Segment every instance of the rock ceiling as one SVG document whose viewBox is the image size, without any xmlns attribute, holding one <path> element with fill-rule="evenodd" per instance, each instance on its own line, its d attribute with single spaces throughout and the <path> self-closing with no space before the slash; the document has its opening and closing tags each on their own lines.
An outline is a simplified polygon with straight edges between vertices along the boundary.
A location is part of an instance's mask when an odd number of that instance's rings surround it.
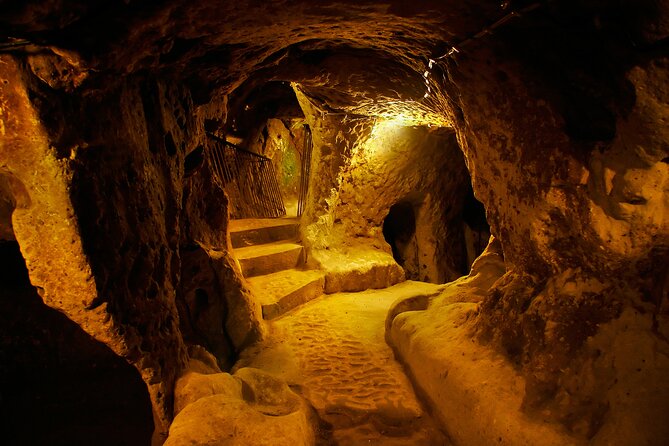
<svg viewBox="0 0 669 446">
<path fill-rule="evenodd" d="M 25 49 L 32 51 L 54 46 L 60 55 L 67 51 L 71 62 L 88 73 L 93 88 L 121 75 L 145 70 L 160 71 L 185 78 L 199 101 L 206 103 L 212 94 L 228 93 L 240 86 L 250 90 L 269 80 L 296 81 L 328 111 L 334 110 L 367 115 L 382 114 L 386 104 L 412 103 L 429 112 L 430 104 L 419 104 L 428 90 L 423 76 L 430 59 L 444 54 L 451 46 L 508 14 L 511 6 L 489 1 L 441 1 L 409 2 L 398 0 L 382 2 L 374 1 L 309 2 L 305 1 L 193 1 L 175 0 L 159 2 L 121 1 L 90 2 L 78 0 L 56 0 L 48 2 L 1 1 L 0 6 L 6 11 L 0 19 L 6 44 L 31 42 Z"/>
</svg>

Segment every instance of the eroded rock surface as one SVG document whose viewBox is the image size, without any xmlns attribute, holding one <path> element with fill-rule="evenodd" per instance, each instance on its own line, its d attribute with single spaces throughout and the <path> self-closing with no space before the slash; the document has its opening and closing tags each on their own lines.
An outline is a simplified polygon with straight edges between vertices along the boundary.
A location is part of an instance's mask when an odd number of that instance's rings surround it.
<svg viewBox="0 0 669 446">
<path fill-rule="evenodd" d="M 434 424 L 416 396 L 400 365 L 394 360 L 392 350 L 385 344 L 383 330 L 384 316 L 393 301 L 403 296 L 434 295 L 440 289 L 436 285 L 413 282 L 406 282 L 384 290 L 371 290 L 361 293 L 337 293 L 314 300 L 273 322 L 272 334 L 256 354 L 245 355 L 238 366 L 249 365 L 262 368 L 275 376 L 279 376 L 297 388 L 315 409 L 323 423 L 321 436 L 317 444 L 359 445 L 363 444 L 386 445 L 443 445 L 449 443 Z"/>
<path fill-rule="evenodd" d="M 176 382 L 175 419 L 170 429 L 170 434 L 165 444 L 177 446 L 186 444 L 203 446 L 208 445 L 312 445 L 314 441 L 314 422 L 310 407 L 296 394 L 289 389 L 286 383 L 258 369 L 241 368 L 233 375 L 226 373 L 203 374 L 190 370 Z"/>
<path fill-rule="evenodd" d="M 269 81 L 292 82 L 314 136 L 314 177 L 303 221 L 303 236 L 313 249 L 325 249 L 340 223 L 351 221 L 344 234 L 390 256 L 380 234 L 381 209 L 358 215 L 354 189 L 342 176 L 351 175 L 356 146 L 373 132 L 372 118 L 409 114 L 413 124 L 453 124 L 476 196 L 484 205 L 492 231 L 503 247 L 507 273 L 487 291 L 471 320 L 469 337 L 499 352 L 525 382 L 520 410 L 558 423 L 575 438 L 601 442 L 634 428 L 621 421 L 626 410 L 658 420 L 653 395 L 665 395 L 663 378 L 648 371 L 638 398 L 625 399 L 623 390 L 604 391 L 599 385 L 578 384 L 590 370 L 600 383 L 627 382 L 631 369 L 616 366 L 614 375 L 605 374 L 602 360 L 650 361 L 641 352 L 666 351 L 668 333 L 669 171 L 667 144 L 667 66 L 668 6 L 666 1 L 500 2 L 326 2 L 219 2 L 174 0 L 159 3 L 70 0 L 3 2 L 0 77 L 0 176 L 2 180 L 2 238 L 16 238 L 40 297 L 138 368 L 150 391 L 158 431 L 164 433 L 170 421 L 173 384 L 188 360 L 180 322 L 206 334 L 188 338 L 212 345 L 224 366 L 263 330 L 220 234 L 227 228 L 223 201 L 209 196 L 216 189 L 206 180 L 204 129 L 221 133 L 228 122 L 226 96 L 238 87 L 249 91 Z M 193 283 L 182 283 L 182 248 L 203 249 L 192 263 L 223 271 L 215 278 L 192 274 Z M 196 290 L 207 288 L 211 308 L 192 320 L 178 311 L 177 296 L 192 309 Z M 448 278 L 459 254 L 443 234 L 436 235 L 450 259 L 441 269 Z M 378 283 L 390 284 L 397 278 L 390 269 Z M 646 439 L 657 442 L 661 432 L 649 428 Z M 226 330 L 210 325 L 221 316 L 226 318 Z M 338 216 L 341 201 L 353 205 Z M 375 177 L 370 186 L 387 187 Z"/>
</svg>

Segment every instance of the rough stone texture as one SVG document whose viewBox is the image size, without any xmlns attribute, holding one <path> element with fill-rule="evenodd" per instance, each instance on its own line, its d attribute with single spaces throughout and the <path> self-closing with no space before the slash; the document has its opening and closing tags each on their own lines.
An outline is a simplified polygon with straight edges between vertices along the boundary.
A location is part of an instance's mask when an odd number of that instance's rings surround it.
<svg viewBox="0 0 669 446">
<path fill-rule="evenodd" d="M 492 341 L 521 369 L 527 381 L 523 410 L 550 414 L 574 434 L 591 439 L 607 420 L 605 413 L 615 403 L 597 386 L 575 385 L 589 368 L 606 375 L 597 365 L 600 352 L 586 344 L 604 324 L 635 307 L 654 326 L 650 332 L 638 325 L 640 342 L 653 331 L 657 336 L 666 330 L 666 316 L 661 310 L 661 301 L 666 299 L 666 263 L 669 241 L 666 126 L 659 125 L 666 113 L 666 82 L 652 80 L 667 77 L 666 58 L 650 50 L 638 53 L 630 49 L 627 42 L 614 39 L 616 25 L 635 36 L 640 29 L 634 20 L 646 20 L 636 11 L 624 20 L 614 8 L 605 16 L 596 10 L 558 11 L 540 27 L 510 27 L 499 43 L 477 43 L 451 67 L 452 94 L 458 111 L 456 127 L 472 176 L 474 189 L 486 206 L 493 232 L 499 236 L 510 273 L 493 289 L 481 308 L 478 324 L 482 339 Z M 556 19 L 573 15 L 579 18 L 581 36 L 600 36 L 587 41 L 570 36 L 566 43 L 561 37 L 564 30 Z M 542 52 L 527 51 L 519 42 L 540 41 Z M 662 394 L 665 385 L 657 380 L 651 385 Z M 638 438 L 655 438 L 651 428 Z M 602 19 L 598 29 L 591 23 L 594 16 Z"/>
<path fill-rule="evenodd" d="M 14 241 L 15 239 L 12 221 L 12 214 L 17 204 L 14 195 L 12 178 L 4 169 L 0 174 L 0 241 Z"/>
<path fill-rule="evenodd" d="M 233 375 L 225 373 L 206 375 L 189 372 L 178 380 L 176 398 L 178 413 L 170 429 L 170 434 L 165 444 L 174 446 L 189 445 L 213 446 L 224 445 L 310 445 L 314 443 L 313 420 L 310 407 L 296 394 L 289 389 L 286 383 L 258 369 L 241 368 Z"/>
<path fill-rule="evenodd" d="M 187 341 L 194 343 L 200 343 L 215 355 L 222 369 L 229 369 L 240 350 L 263 337 L 262 314 L 259 303 L 255 301 L 251 293 L 243 283 L 239 269 L 230 254 L 218 248 L 209 248 L 194 244 L 182 251 L 182 281 L 178 304 L 180 308 L 182 333 Z"/>
<path fill-rule="evenodd" d="M 385 3 L 364 3 L 348 0 L 321 3 L 317 6 L 305 0 L 262 3 L 246 0 L 233 4 L 223 4 L 204 1 L 169 0 L 158 4 L 122 3 L 105 0 L 95 7 L 82 0 L 64 0 L 43 5 L 35 1 L 8 4 L 0 22 L 8 35 L 58 42 L 58 47 L 76 50 L 82 55 L 86 64 L 99 71 L 125 74 L 149 68 L 167 70 L 186 79 L 199 103 L 206 103 L 212 92 L 222 91 L 227 93 L 254 74 L 260 79 L 275 78 L 286 80 L 307 77 L 316 85 L 328 87 L 333 105 L 347 104 L 349 91 L 368 106 L 380 99 L 416 99 L 424 93 L 421 75 L 427 54 L 442 53 L 453 36 L 475 33 L 500 15 L 500 5 L 472 1 L 442 3 L 437 0 L 408 5 L 404 0 L 391 0 Z M 324 60 L 328 69 L 321 72 L 318 62 Z M 358 68 L 352 77 L 349 67 L 354 62 Z M 333 55 L 328 50 L 334 47 L 340 50 Z"/>
<path fill-rule="evenodd" d="M 523 375 L 523 369 L 510 363 L 494 349 L 472 341 L 482 309 L 481 305 L 491 289 L 506 280 L 504 265 L 493 242 L 475 263 L 470 276 L 446 285 L 438 297 L 398 300 L 389 312 L 386 324 L 386 338 L 406 365 L 423 395 L 428 399 L 456 444 L 558 445 L 663 444 L 667 435 L 667 425 L 653 421 L 655 414 L 667 413 L 669 390 L 658 385 L 669 369 L 669 364 L 662 341 L 652 334 L 651 321 L 640 312 L 633 309 L 624 310 L 620 318 L 602 325 L 598 333 L 587 340 L 584 349 L 588 354 L 576 359 L 579 375 L 575 376 L 571 370 L 565 370 L 560 384 L 563 388 L 548 408 L 538 411 L 525 411 L 528 381 Z M 592 429 L 592 413 L 596 410 L 603 418 L 596 432 L 587 433 Z M 546 329 L 548 337 L 558 326 L 556 322 Z M 585 394 L 593 398 L 586 405 L 580 399 Z M 604 400 L 610 408 L 594 406 Z M 568 418 L 557 419 L 556 415 L 570 414 Z M 480 423 L 480 419 L 488 419 L 489 423 Z"/>
<path fill-rule="evenodd" d="M 202 345 L 215 354 L 222 368 L 228 369 L 241 349 L 262 337 L 263 333 L 261 310 L 244 284 L 238 264 L 230 254 L 232 250 L 228 232 L 229 219 L 228 200 L 223 190 L 213 179 L 208 160 L 204 159 L 201 166 L 196 173 L 188 177 L 184 184 L 183 213 L 181 220 L 181 268 L 180 287 L 177 299 L 180 310 L 180 322 L 183 334 L 188 342 Z M 199 111 L 200 119 L 207 119 L 208 114 Z"/>
<path fill-rule="evenodd" d="M 178 216 L 183 206 L 181 180 L 184 157 L 200 145 L 203 127 L 223 128 L 225 95 L 239 85 L 249 90 L 270 80 L 299 82 L 300 101 L 314 133 L 317 185 L 311 188 L 309 205 L 303 218 L 305 241 L 321 239 L 337 223 L 331 191 L 356 142 L 372 129 L 356 127 L 358 117 L 408 112 L 421 121 L 453 122 L 472 178 L 475 195 L 485 204 L 492 230 L 503 246 L 509 272 L 491 291 L 475 317 L 480 341 L 499 349 L 527 381 L 522 411 L 547 414 L 580 438 L 595 438 L 600 431 L 612 436 L 606 415 L 620 419 L 621 407 L 642 407 L 647 397 L 622 402 L 596 388 L 576 387 L 577 378 L 596 363 L 601 355 L 591 342 L 609 323 L 613 330 L 664 351 L 667 343 L 669 237 L 667 191 L 667 72 L 666 41 L 669 31 L 667 0 L 546 2 L 486 33 L 480 30 L 530 2 L 404 2 L 251 2 L 219 3 L 177 0 L 156 3 L 72 0 L 4 2 L 1 22 L 5 35 L 29 40 L 24 47 L 3 46 L 18 58 L 2 57 L 2 175 L 12 181 L 13 228 L 27 262 L 33 283 L 43 290 L 43 299 L 140 367 L 164 416 L 171 382 L 186 357 L 178 334 L 173 294 L 181 268 L 178 247 L 190 243 L 179 235 Z M 658 376 L 647 375 L 645 395 L 660 394 L 666 385 Z M 428 59 L 444 55 L 454 43 L 461 51 L 428 69 Z M 614 322 L 633 319 L 629 333 Z"/>
<path fill-rule="evenodd" d="M 206 374 L 220 373 L 222 372 L 218 364 L 217 358 L 203 347 L 199 345 L 191 345 L 188 347 L 189 361 L 189 370 L 194 372 Z"/>
<path fill-rule="evenodd" d="M 0 158 L 12 182 L 13 199 L 17 205 L 12 217 L 14 231 L 29 270 L 31 282 L 35 285 L 46 304 L 64 313 L 94 338 L 106 344 L 117 354 L 134 363 L 140 371 L 149 389 L 154 408 L 154 419 L 157 432 L 166 432 L 169 418 L 168 410 L 171 391 L 170 377 L 179 368 L 182 352 L 172 312 L 166 306 L 166 311 L 160 311 L 155 314 L 165 319 L 150 327 L 144 325 L 143 309 L 125 304 L 123 294 L 112 299 L 106 293 L 104 275 L 96 276 L 104 267 L 89 261 L 85 253 L 90 251 L 85 235 L 94 228 L 83 221 L 82 202 L 72 198 L 70 191 L 72 179 L 77 176 L 74 159 L 77 146 L 67 148 L 72 149 L 71 160 L 62 157 L 64 148 L 46 131 L 57 132 L 53 125 L 61 116 L 57 110 L 50 110 L 54 115 L 49 117 L 51 126 L 44 126 L 37 111 L 47 112 L 37 89 L 29 92 L 25 87 L 32 82 L 11 57 L 2 56 L 0 94 L 3 138 L 0 142 Z M 126 287 L 128 277 L 118 276 L 117 286 Z M 106 241 L 122 242 L 122 238 L 113 240 L 114 234 L 108 230 Z M 111 202 L 103 201 L 96 203 L 86 203 L 93 209 Z M 145 302 L 150 306 L 157 304 L 166 298 L 159 298 Z M 163 369 L 166 362 L 171 367 L 167 370 Z"/>
<path fill-rule="evenodd" d="M 461 153 L 451 133 L 407 126 L 406 122 L 382 120 L 356 120 L 348 122 L 342 117 L 321 117 L 314 105 L 298 91 L 298 98 L 314 136 L 314 154 L 307 209 L 302 221 L 306 223 L 303 235 L 320 267 L 330 272 L 328 281 L 332 283 L 344 281 L 355 282 L 355 286 L 328 286 L 329 292 L 360 290 L 369 287 L 389 286 L 395 283 L 397 274 L 384 261 L 375 266 L 376 270 L 389 270 L 386 282 L 361 280 L 361 272 L 345 265 L 357 262 L 369 262 L 373 257 L 355 251 L 379 251 L 378 257 L 391 252 L 382 231 L 391 206 L 399 203 L 409 205 L 416 217 L 411 216 L 415 229 L 402 248 L 403 265 L 408 278 L 441 283 L 455 279 L 466 272 L 467 265 L 462 218 L 464 202 L 469 190 L 469 181 Z M 350 278 L 340 278 L 347 269 L 351 274 Z"/>
<path fill-rule="evenodd" d="M 57 147 L 74 142 L 74 155 L 70 155 L 73 174 L 71 194 L 86 253 L 90 261 L 98 292 L 96 301 L 90 306 L 106 305 L 106 309 L 122 334 L 127 351 L 122 353 L 142 371 L 153 392 L 157 407 L 161 408 L 164 430 L 170 418 L 173 383 L 185 361 L 185 351 L 179 330 L 175 296 L 180 271 L 179 246 L 179 223 L 184 155 L 192 124 L 190 100 L 187 92 L 168 83 L 149 79 L 132 81 L 100 98 L 78 104 L 72 101 L 81 111 L 81 122 L 91 129 L 83 136 L 68 126 L 63 115 L 60 130 L 53 143 Z M 95 116 L 95 123 L 87 123 L 86 115 Z M 120 104 L 120 115 L 111 105 Z M 112 127 L 101 123 L 114 123 Z"/>
<path fill-rule="evenodd" d="M 242 390 L 242 383 L 227 373 L 204 374 L 193 372 L 188 372 L 178 379 L 175 388 L 175 395 L 174 412 L 175 416 L 188 405 L 193 403 L 198 400 L 212 395 L 223 394 L 230 397 L 241 398 Z"/>
<path fill-rule="evenodd" d="M 56 445 L 81 444 L 145 446 L 150 443 L 153 430 L 152 408 L 148 390 L 138 370 L 99 341 L 95 340 L 65 315 L 45 305 L 34 286 L 30 283 L 26 266 L 16 241 L 1 241 L 0 246 L 0 367 L 0 427 L 3 445 L 26 445 L 49 444 Z"/>
<path fill-rule="evenodd" d="M 252 351 L 245 352 L 235 367 L 258 367 L 286 381 L 309 401 L 322 421 L 319 438 L 316 444 L 348 446 L 368 445 L 399 446 L 446 446 L 451 444 L 442 434 L 418 399 L 400 364 L 394 360 L 393 353 L 383 339 L 383 318 L 393 301 L 409 296 L 434 295 L 441 286 L 427 283 L 406 281 L 395 286 L 380 290 L 370 290 L 360 293 L 339 293 L 325 296 L 307 303 L 272 323 L 273 330 L 265 342 Z"/>
<path fill-rule="evenodd" d="M 390 254 L 376 249 L 366 249 L 357 247 L 352 249 L 322 250 L 313 251 L 310 262 L 315 264 L 326 272 L 324 292 L 329 293 L 362 291 L 368 289 L 375 289 L 388 287 L 405 280 L 404 271 L 399 267 Z"/>
<path fill-rule="evenodd" d="M 180 273 L 179 244 L 179 218 L 181 210 L 181 182 L 186 144 L 193 144 L 191 109 L 188 93 L 167 83 L 138 78 L 98 95 L 68 97 L 41 84 L 6 56 L 3 60 L 3 111 L 3 161 L 12 185 L 12 196 L 17 208 L 13 215 L 14 230 L 27 262 L 33 283 L 38 286 L 46 303 L 64 312 L 95 338 L 102 341 L 137 367 L 149 387 L 155 410 L 157 434 L 166 432 L 171 414 L 172 383 L 185 361 L 185 352 L 179 330 L 174 296 Z"/>
<path fill-rule="evenodd" d="M 10 195 L 15 207 L 12 217 L 13 230 L 20 245 L 30 273 L 31 281 L 41 292 L 46 303 L 59 308 L 96 338 L 108 343 L 116 342 L 121 347 L 119 337 L 111 330 L 109 321 L 105 321 L 105 308 L 89 308 L 97 295 L 94 282 L 91 278 L 91 270 L 83 252 L 76 220 L 67 191 L 69 175 L 64 163 L 56 159 L 54 151 L 50 149 L 48 136 L 35 109 L 30 102 L 22 72 L 17 62 L 8 56 L 2 56 L 0 89 L 1 93 L 2 135 L 0 146 L 3 168 L 3 177 L 10 182 Z M 21 157 L 12 156 L 16 153 L 21 153 Z M 46 257 L 51 261 L 41 261 Z M 65 282 L 61 277 L 69 277 Z"/>
<path fill-rule="evenodd" d="M 349 166 L 341 173 L 342 179 L 338 205 L 334 212 L 341 223 L 337 229 L 345 244 L 357 243 L 366 238 L 364 244 L 383 245 L 381 229 L 392 205 L 403 202 L 412 206 L 415 216 L 415 233 L 406 244 L 403 254 L 408 279 L 441 283 L 455 279 L 465 273 L 467 268 L 463 234 L 462 213 L 463 203 L 469 187 L 469 180 L 460 150 L 451 134 L 439 136 L 425 128 L 406 127 L 392 121 L 381 121 L 375 124 L 369 139 L 361 144 L 353 156 Z"/>
<path fill-rule="evenodd" d="M 481 345 L 472 339 L 480 303 L 506 271 L 499 241 L 493 238 L 484 252 L 475 262 L 469 276 L 447 284 L 436 294 L 397 300 L 388 313 L 386 321 L 386 338 L 417 384 L 419 392 L 428 400 L 436 415 L 442 422 L 455 444 L 550 445 L 576 445 L 585 443 L 566 434 L 558 423 L 547 419 L 522 414 L 525 381 L 523 376 L 496 351 Z"/>
<path fill-rule="evenodd" d="M 3 183 L 10 192 L 2 195 L 16 208 L 13 225 L 31 272 L 31 279 L 41 290 L 46 304 L 63 311 L 89 333 L 138 367 L 149 387 L 155 407 L 157 438 L 166 432 L 171 417 L 172 384 L 186 358 L 178 321 L 175 293 L 192 294 L 204 282 L 213 287 L 206 315 L 198 314 L 195 321 L 182 317 L 182 324 L 196 324 L 205 334 L 188 338 L 194 342 L 205 343 L 218 355 L 222 366 L 230 366 L 234 353 L 258 337 L 260 311 L 253 317 L 253 304 L 231 257 L 226 254 L 227 203 L 221 190 L 204 184 L 199 178 L 183 197 L 184 156 L 200 144 L 203 121 L 211 111 L 195 112 L 188 91 L 169 82 L 136 76 L 95 95 L 65 95 L 52 88 L 65 88 L 62 72 L 36 71 L 37 55 L 30 60 L 30 73 L 6 56 L 3 60 L 3 131 Z M 197 258 L 186 248 L 187 262 L 182 266 L 179 247 L 192 247 L 197 240 L 215 247 L 202 251 L 206 258 Z M 181 274 L 196 263 L 204 264 L 204 274 Z"/>
</svg>

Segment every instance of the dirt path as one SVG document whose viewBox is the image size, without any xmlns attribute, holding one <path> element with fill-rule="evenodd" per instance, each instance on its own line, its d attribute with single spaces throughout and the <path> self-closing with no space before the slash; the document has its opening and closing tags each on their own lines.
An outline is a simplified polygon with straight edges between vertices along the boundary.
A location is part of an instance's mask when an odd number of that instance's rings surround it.
<svg viewBox="0 0 669 446">
<path fill-rule="evenodd" d="M 384 322 L 389 307 L 398 297 L 433 293 L 437 291 L 436 285 L 412 282 L 408 282 L 383 290 L 373 290 L 360 293 L 339 293 L 319 298 L 273 322 L 271 344 L 253 360 L 253 365 L 281 375 L 311 403 L 323 421 L 332 427 L 324 443 L 344 446 L 373 445 L 398 446 L 445 445 L 449 444 L 438 430 L 419 402 L 400 364 L 396 362 L 384 339 Z"/>
</svg>

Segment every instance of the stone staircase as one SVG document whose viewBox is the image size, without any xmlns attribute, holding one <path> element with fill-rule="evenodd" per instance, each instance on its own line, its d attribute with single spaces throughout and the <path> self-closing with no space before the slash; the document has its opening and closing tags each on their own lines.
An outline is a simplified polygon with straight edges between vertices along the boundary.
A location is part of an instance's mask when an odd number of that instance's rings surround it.
<svg viewBox="0 0 669 446">
<path fill-rule="evenodd" d="M 279 317 L 294 308 L 323 294 L 325 279 L 324 273 L 316 270 L 306 270 L 304 248 L 296 241 L 298 237 L 298 218 L 273 218 L 271 219 L 251 219 L 231 220 L 230 225 L 230 234 L 235 256 L 239 262 L 243 273 L 262 306 L 263 318 L 267 320 Z"/>
</svg>

